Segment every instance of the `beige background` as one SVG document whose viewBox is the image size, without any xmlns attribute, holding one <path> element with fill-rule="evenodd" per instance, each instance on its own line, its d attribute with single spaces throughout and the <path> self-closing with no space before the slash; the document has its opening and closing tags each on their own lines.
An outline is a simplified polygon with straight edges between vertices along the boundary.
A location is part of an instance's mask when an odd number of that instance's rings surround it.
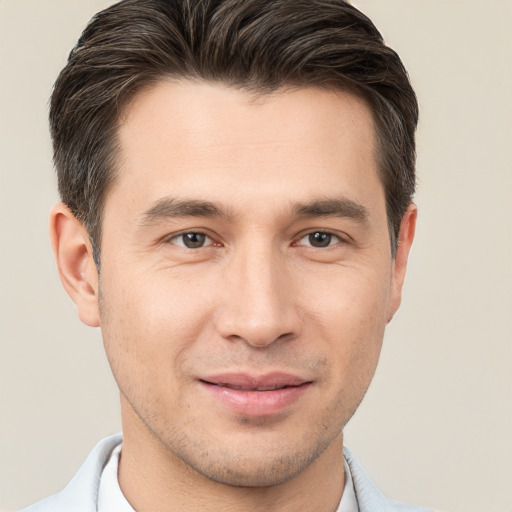
<svg viewBox="0 0 512 512">
<path fill-rule="evenodd" d="M 396 498 L 450 512 L 512 512 L 512 147 L 512 3 L 494 0 L 358 0 L 357 5 L 372 17 L 391 45 L 400 52 L 415 84 L 422 108 L 418 167 L 420 183 L 417 199 L 421 215 L 402 308 L 389 329 L 378 373 L 363 405 L 347 429 L 346 441 L 385 492 Z M 11 511 L 62 488 L 98 439 L 119 429 L 116 389 L 104 359 L 99 332 L 81 325 L 57 278 L 46 235 L 47 213 L 56 196 L 46 119 L 50 87 L 85 23 L 93 13 L 109 4 L 109 0 L 0 0 L 0 227 L 1 231 L 0 325 L 0 511 Z"/>
</svg>

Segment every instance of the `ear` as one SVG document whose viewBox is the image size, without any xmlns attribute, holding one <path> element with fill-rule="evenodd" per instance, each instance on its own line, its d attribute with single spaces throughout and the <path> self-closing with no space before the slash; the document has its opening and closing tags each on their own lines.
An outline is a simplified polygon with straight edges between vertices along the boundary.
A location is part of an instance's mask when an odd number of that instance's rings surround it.
<svg viewBox="0 0 512 512">
<path fill-rule="evenodd" d="M 388 309 L 388 322 L 392 319 L 399 307 L 401 302 L 401 297 L 403 284 L 405 277 L 409 253 L 411 248 L 415 233 L 417 214 L 417 207 L 412 202 L 407 209 L 402 219 L 399 234 L 397 251 L 393 262 L 392 275 L 392 279 L 389 304 Z"/>
<path fill-rule="evenodd" d="M 94 264 L 92 246 L 87 231 L 83 225 L 72 213 L 67 206 L 62 203 L 58 203 L 52 209 L 50 215 L 50 237 L 61 281 L 68 294 L 76 305 L 80 320 L 90 326 L 95 327 L 99 326 L 98 294 L 98 274 L 95 262 Z"/>
</svg>

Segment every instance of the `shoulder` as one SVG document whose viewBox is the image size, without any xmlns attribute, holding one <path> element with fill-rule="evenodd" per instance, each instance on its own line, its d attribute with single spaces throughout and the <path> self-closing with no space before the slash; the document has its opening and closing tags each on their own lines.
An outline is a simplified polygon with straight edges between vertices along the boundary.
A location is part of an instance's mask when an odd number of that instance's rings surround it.
<svg viewBox="0 0 512 512">
<path fill-rule="evenodd" d="M 122 436 L 119 434 L 105 438 L 96 445 L 89 455 L 86 460 L 77 473 L 65 488 L 60 492 L 21 510 L 18 512 L 83 512 L 96 511 L 97 507 L 97 499 L 100 479 L 103 468 L 108 460 L 113 449 L 122 442 Z"/>
<path fill-rule="evenodd" d="M 355 491 L 359 506 L 360 512 L 435 512 L 431 510 L 394 501 L 387 498 L 378 488 L 366 472 L 360 463 L 348 448 L 344 448 L 344 455 L 350 469 Z"/>
</svg>

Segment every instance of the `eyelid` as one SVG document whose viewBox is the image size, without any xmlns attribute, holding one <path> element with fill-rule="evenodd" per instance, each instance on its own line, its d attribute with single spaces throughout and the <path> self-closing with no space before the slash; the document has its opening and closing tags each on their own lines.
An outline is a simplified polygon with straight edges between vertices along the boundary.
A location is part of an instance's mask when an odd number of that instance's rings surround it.
<svg viewBox="0 0 512 512">
<path fill-rule="evenodd" d="M 320 228 L 316 229 L 309 229 L 300 233 L 296 236 L 292 245 L 296 246 L 301 245 L 314 249 L 327 249 L 335 246 L 341 243 L 344 244 L 349 243 L 351 236 L 330 229 Z M 299 244 L 300 241 L 305 238 L 314 233 L 324 233 L 329 235 L 338 239 L 336 243 L 329 245 L 325 247 L 314 247 L 310 245 Z"/>
<path fill-rule="evenodd" d="M 195 229 L 186 229 L 179 232 L 174 233 L 167 235 L 161 239 L 161 243 L 166 244 L 171 244 L 178 247 L 188 250 L 196 250 L 221 245 L 220 242 L 217 242 L 212 234 L 208 232 L 208 230 L 197 228 L 199 229 Z M 205 245 L 201 247 L 193 249 L 187 247 L 183 244 L 174 243 L 173 239 L 174 240 L 187 234 L 199 234 L 204 235 L 209 241 L 209 243 L 205 243 Z"/>
</svg>

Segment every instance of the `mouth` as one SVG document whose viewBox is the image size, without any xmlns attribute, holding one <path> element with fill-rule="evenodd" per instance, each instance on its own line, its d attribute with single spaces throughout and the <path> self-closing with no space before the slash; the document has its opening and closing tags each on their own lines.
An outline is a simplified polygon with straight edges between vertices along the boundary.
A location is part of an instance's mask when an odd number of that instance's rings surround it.
<svg viewBox="0 0 512 512">
<path fill-rule="evenodd" d="M 314 382 L 298 376 L 285 373 L 273 373 L 260 376 L 240 373 L 231 373 L 200 378 L 199 382 L 208 393 L 215 398 L 215 401 L 239 415 L 254 417 L 265 417 L 277 415 L 287 410 L 300 399 Z"/>
<path fill-rule="evenodd" d="M 256 387 L 242 386 L 229 383 L 212 383 L 204 380 L 200 380 L 204 383 L 219 387 L 224 387 L 230 389 L 244 391 L 256 391 L 261 392 L 272 391 L 280 389 L 284 389 L 292 387 L 297 387 L 303 384 L 295 385 L 280 385 L 258 386 Z"/>
</svg>

